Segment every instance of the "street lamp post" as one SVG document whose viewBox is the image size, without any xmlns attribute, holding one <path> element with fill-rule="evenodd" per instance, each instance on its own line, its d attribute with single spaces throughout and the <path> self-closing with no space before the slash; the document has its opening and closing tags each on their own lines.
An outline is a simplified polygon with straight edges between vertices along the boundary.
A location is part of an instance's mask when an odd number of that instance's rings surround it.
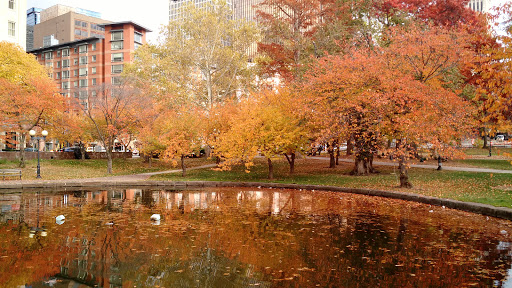
<svg viewBox="0 0 512 288">
<path fill-rule="evenodd" d="M 34 130 L 30 130 L 29 133 L 31 137 L 32 140 L 36 140 L 37 142 L 37 161 L 38 159 L 37 166 L 37 174 L 36 178 L 39 179 L 41 179 L 42 178 L 40 174 L 40 140 L 45 140 L 48 133 L 45 129 L 41 133 L 42 136 L 34 136 L 36 135 L 36 131 Z"/>
</svg>

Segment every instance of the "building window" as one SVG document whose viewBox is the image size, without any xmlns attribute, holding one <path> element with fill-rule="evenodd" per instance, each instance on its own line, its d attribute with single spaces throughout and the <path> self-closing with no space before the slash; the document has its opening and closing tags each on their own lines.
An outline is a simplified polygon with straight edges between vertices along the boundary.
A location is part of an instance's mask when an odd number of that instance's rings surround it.
<svg viewBox="0 0 512 288">
<path fill-rule="evenodd" d="M 94 51 L 96 50 L 96 43 L 93 43 L 91 46 L 91 50 Z"/>
<path fill-rule="evenodd" d="M 141 45 L 142 47 L 142 45 L 138 43 L 134 43 L 134 50 L 137 50 Z"/>
<path fill-rule="evenodd" d="M 87 56 L 81 56 L 80 59 L 79 63 L 80 65 L 84 65 L 87 64 Z"/>
<path fill-rule="evenodd" d="M 73 84 L 73 85 L 75 88 L 78 87 L 78 81 L 74 81 Z"/>
<path fill-rule="evenodd" d="M 62 61 L 62 66 L 63 68 L 68 67 L 69 67 L 69 59 L 65 59 L 63 60 Z"/>
<path fill-rule="evenodd" d="M 85 28 L 89 27 L 88 26 L 87 22 L 83 22 L 81 23 L 82 25 L 81 26 Z"/>
<path fill-rule="evenodd" d="M 78 76 L 78 70 L 76 69 L 77 70 L 73 70 L 73 75 L 74 77 Z"/>
<path fill-rule="evenodd" d="M 88 82 L 87 84 L 87 79 L 81 79 L 79 83 L 80 85 L 80 87 L 87 87 L 88 85 L 87 86 Z"/>
<path fill-rule="evenodd" d="M 112 31 L 111 34 L 111 41 L 116 41 L 123 40 L 123 31 Z"/>
<path fill-rule="evenodd" d="M 95 86 L 97 84 L 96 79 L 97 78 L 93 78 L 92 81 L 92 85 Z"/>
<path fill-rule="evenodd" d="M 11 21 L 8 21 L 8 35 L 11 36 L 15 37 L 16 35 L 16 23 Z"/>
<path fill-rule="evenodd" d="M 53 59 L 53 53 L 51 52 L 45 52 L 45 58 L 46 60 Z"/>
<path fill-rule="evenodd" d="M 80 68 L 79 71 L 79 76 L 87 76 L 87 68 Z"/>
<path fill-rule="evenodd" d="M 134 32 L 134 41 L 138 43 L 142 44 L 142 34 L 137 32 Z"/>
<path fill-rule="evenodd" d="M 112 57 L 111 62 L 122 62 L 124 60 L 123 55 L 123 53 L 113 53 L 111 57 Z"/>
<path fill-rule="evenodd" d="M 81 36 L 86 37 L 88 36 L 88 32 L 87 31 L 83 31 L 82 29 L 81 34 Z"/>
<path fill-rule="evenodd" d="M 62 79 L 67 79 L 71 76 L 70 75 L 69 71 L 62 71 Z"/>
<path fill-rule="evenodd" d="M 79 46 L 79 53 L 86 53 L 87 51 L 87 45 L 83 45 Z"/>
<path fill-rule="evenodd" d="M 9 0 L 8 3 L 8 7 L 9 9 L 13 9 L 14 11 L 15 7 L 15 0 Z"/>
<path fill-rule="evenodd" d="M 112 74 L 117 74 L 122 73 L 123 69 L 123 65 L 121 64 L 119 65 L 112 65 Z"/>
<path fill-rule="evenodd" d="M 94 56 L 91 56 L 91 62 L 96 62 L 96 55 L 92 55 Z"/>
<path fill-rule="evenodd" d="M 78 65 L 78 58 L 74 58 L 73 61 L 74 59 L 73 63 L 74 61 L 74 65 Z"/>
<path fill-rule="evenodd" d="M 62 49 L 62 56 L 64 57 L 69 56 L 69 49 Z"/>
<path fill-rule="evenodd" d="M 79 20 L 75 20 L 75 26 L 81 26 L 81 21 Z"/>
<path fill-rule="evenodd" d="M 59 68 L 60 68 L 61 62 L 59 61 L 56 62 L 56 67 Z"/>
<path fill-rule="evenodd" d="M 74 31 L 75 35 L 76 35 L 80 36 L 81 34 L 81 30 L 79 29 L 75 29 Z"/>
<path fill-rule="evenodd" d="M 120 85 L 121 83 L 121 78 L 119 77 L 112 77 L 112 84 L 115 85 Z M 112 91 L 113 93 L 113 90 Z"/>
<path fill-rule="evenodd" d="M 57 57 L 61 57 L 61 51 L 59 51 L 61 50 L 57 51 Z"/>
<path fill-rule="evenodd" d="M 96 97 L 97 96 L 97 92 L 95 91 L 91 91 L 91 97 Z"/>
<path fill-rule="evenodd" d="M 96 74 L 96 67 L 92 67 L 91 70 L 91 74 Z"/>
<path fill-rule="evenodd" d="M 69 89 L 70 87 L 69 82 L 62 82 L 62 89 Z"/>
<path fill-rule="evenodd" d="M 58 72 L 56 73 L 55 74 L 55 79 L 60 79 L 60 74 L 62 73 Z"/>
<path fill-rule="evenodd" d="M 121 41 L 117 41 L 115 42 L 111 42 L 111 50 L 119 50 L 123 49 L 123 42 Z"/>
</svg>

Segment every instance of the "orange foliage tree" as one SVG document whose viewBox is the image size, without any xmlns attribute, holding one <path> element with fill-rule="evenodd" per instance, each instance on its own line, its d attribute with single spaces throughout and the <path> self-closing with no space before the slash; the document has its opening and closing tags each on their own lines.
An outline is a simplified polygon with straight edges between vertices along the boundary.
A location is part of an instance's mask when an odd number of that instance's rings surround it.
<svg viewBox="0 0 512 288">
<path fill-rule="evenodd" d="M 479 104 L 479 109 L 482 114 L 482 122 L 487 124 L 487 127 L 495 131 L 498 129 L 510 129 L 512 125 L 512 65 L 511 61 L 512 57 L 512 26 L 508 24 L 504 35 L 498 36 L 500 45 L 490 45 L 485 48 L 480 55 L 481 65 L 474 68 L 480 77 L 477 81 L 479 89 L 476 99 Z M 504 16 L 510 22 L 512 18 L 512 3 L 508 3 L 498 9 L 498 15 Z"/>
<path fill-rule="evenodd" d="M 306 77 L 308 83 L 304 89 L 306 103 L 311 116 L 320 128 L 330 132 L 353 135 L 355 143 L 355 166 L 352 173 L 359 175 L 371 173 L 373 156 L 378 150 L 385 150 L 386 140 L 396 140 L 396 147 L 391 151 L 386 149 L 398 159 L 400 168 L 400 187 L 412 187 L 407 175 L 406 160 L 417 155 L 418 148 L 424 145 L 433 145 L 438 149 L 447 149 L 447 145 L 465 135 L 470 127 L 472 108 L 464 98 L 458 96 L 457 91 L 450 88 L 448 75 L 457 68 L 459 56 L 464 50 L 455 34 L 430 26 L 413 26 L 405 30 L 392 30 L 390 47 L 381 49 L 374 53 L 355 51 L 351 55 L 325 57 L 314 63 Z"/>
<path fill-rule="evenodd" d="M 20 144 L 20 167 L 25 167 L 24 149 L 28 131 L 36 127 L 47 126 L 54 121 L 59 111 L 64 111 L 65 107 L 64 98 L 58 93 L 56 85 L 48 75 L 48 72 L 44 66 L 40 65 L 34 57 L 24 52 L 20 47 L 10 43 L 4 42 L 0 42 L 0 126 L 1 130 L 9 132 L 16 132 L 19 136 L 19 140 L 16 144 Z"/>
<path fill-rule="evenodd" d="M 214 153 L 225 159 L 225 167 L 239 163 L 244 163 L 248 171 L 253 164 L 254 158 L 260 154 L 267 159 L 269 179 L 273 179 L 273 160 L 284 155 L 288 160 L 290 167 L 290 173 L 294 173 L 295 155 L 305 147 L 307 142 L 305 125 L 300 116 L 296 114 L 297 109 L 293 109 L 288 104 L 294 96 L 289 90 L 285 89 L 279 92 L 265 90 L 237 104 L 234 109 L 225 108 L 228 112 L 223 115 L 230 115 L 224 120 L 228 122 L 216 140 Z"/>
<path fill-rule="evenodd" d="M 84 98 L 75 103 L 77 110 L 81 111 L 86 119 L 89 121 L 94 130 L 94 137 L 98 139 L 106 149 L 107 159 L 107 172 L 112 175 L 112 156 L 115 140 L 121 135 L 141 122 L 141 118 L 146 114 L 140 113 L 148 103 L 147 98 L 143 97 L 138 90 L 131 87 L 125 82 L 121 85 L 102 85 L 95 87 L 84 96 Z"/>
</svg>

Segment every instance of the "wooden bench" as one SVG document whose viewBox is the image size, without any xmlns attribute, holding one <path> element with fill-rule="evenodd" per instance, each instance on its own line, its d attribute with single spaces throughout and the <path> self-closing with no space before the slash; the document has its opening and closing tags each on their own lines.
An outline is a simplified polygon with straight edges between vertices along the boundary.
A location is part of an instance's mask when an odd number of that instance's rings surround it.
<svg viewBox="0 0 512 288">
<path fill-rule="evenodd" d="M 5 177 L 19 177 L 20 181 L 22 178 L 22 170 L 18 169 L 0 169 L 0 177 L 2 177 L 2 180 L 5 180 Z"/>
</svg>

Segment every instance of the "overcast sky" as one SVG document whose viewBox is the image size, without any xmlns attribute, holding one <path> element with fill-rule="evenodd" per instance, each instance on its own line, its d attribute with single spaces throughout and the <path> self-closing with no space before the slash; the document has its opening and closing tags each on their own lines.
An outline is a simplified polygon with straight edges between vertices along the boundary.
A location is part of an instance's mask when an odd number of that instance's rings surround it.
<svg viewBox="0 0 512 288">
<path fill-rule="evenodd" d="M 147 35 L 150 42 L 155 42 L 158 36 L 160 30 L 160 26 L 168 23 L 169 11 L 168 0 L 86 0 L 27 0 L 27 9 L 34 7 L 45 9 L 54 5 L 59 4 L 86 9 L 101 13 L 102 19 L 113 21 L 133 21 L 153 31 Z"/>
</svg>

